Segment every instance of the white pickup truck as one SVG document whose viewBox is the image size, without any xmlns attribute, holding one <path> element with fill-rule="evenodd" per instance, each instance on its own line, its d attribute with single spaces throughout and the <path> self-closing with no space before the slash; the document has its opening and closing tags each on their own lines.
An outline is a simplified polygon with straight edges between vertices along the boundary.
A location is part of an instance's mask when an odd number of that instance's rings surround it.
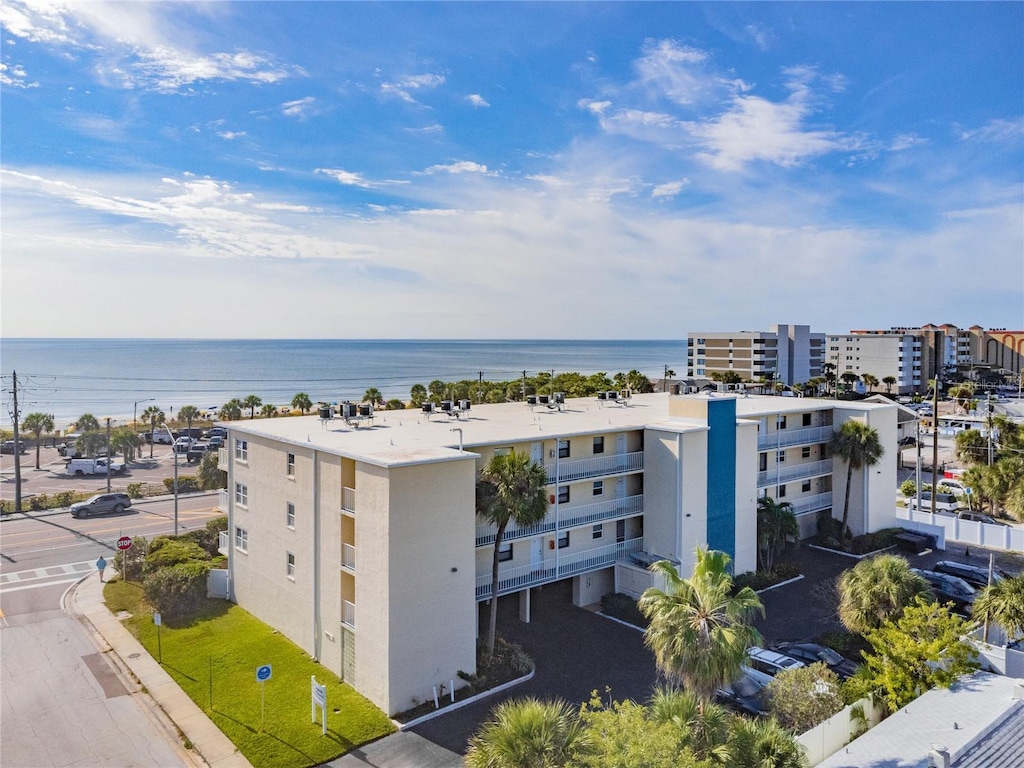
<svg viewBox="0 0 1024 768">
<path fill-rule="evenodd" d="M 72 459 L 67 466 L 67 473 L 73 475 L 79 476 L 90 475 L 106 475 L 108 471 L 108 459 L 103 457 L 98 458 L 88 458 Z M 109 470 L 111 474 L 118 474 L 124 472 L 125 468 L 125 463 L 114 460 L 109 460 Z"/>
</svg>

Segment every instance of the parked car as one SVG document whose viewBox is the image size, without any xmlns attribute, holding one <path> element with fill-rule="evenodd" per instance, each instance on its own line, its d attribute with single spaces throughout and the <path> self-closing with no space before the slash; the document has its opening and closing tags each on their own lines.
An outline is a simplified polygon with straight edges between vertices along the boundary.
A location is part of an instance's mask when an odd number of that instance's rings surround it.
<svg viewBox="0 0 1024 768">
<path fill-rule="evenodd" d="M 178 454 L 186 454 L 193 445 L 194 442 L 192 438 L 188 437 L 181 437 L 176 439 L 173 445 L 173 451 Z"/>
<path fill-rule="evenodd" d="M 187 462 L 191 464 L 195 462 L 201 461 L 204 456 L 211 450 L 210 444 L 200 442 L 189 447 L 186 454 Z"/>
<path fill-rule="evenodd" d="M 937 600 L 942 603 L 952 603 L 954 611 L 965 615 L 970 614 L 977 590 L 961 578 L 943 573 L 915 568 L 911 570 L 924 578 L 928 583 Z"/>
<path fill-rule="evenodd" d="M 936 511 L 954 512 L 961 507 L 956 496 L 950 493 L 940 493 L 936 494 L 936 500 L 935 507 Z M 931 501 L 932 497 L 931 491 L 922 491 L 920 495 L 921 499 L 920 511 L 930 512 L 932 507 Z M 912 496 L 907 499 L 907 508 L 912 509 L 917 509 L 917 500 L 916 496 Z"/>
<path fill-rule="evenodd" d="M 977 589 L 988 587 L 989 579 L 989 573 L 988 568 L 949 560 L 945 560 L 935 563 L 932 569 L 936 572 L 958 577 Z M 1009 578 L 1007 574 L 995 567 L 992 574 L 993 583 Z"/>
<path fill-rule="evenodd" d="M 764 688 L 771 682 L 772 677 L 748 667 L 743 667 L 740 677 L 716 690 L 716 699 L 726 706 L 737 711 L 754 716 L 765 716 L 767 713 L 763 695 Z"/>
<path fill-rule="evenodd" d="M 130 507 L 132 502 L 130 497 L 124 493 L 110 493 L 108 494 L 97 494 L 85 501 L 71 505 L 70 512 L 73 518 L 84 518 L 91 514 L 100 514 L 110 512 L 119 513 Z"/>
<path fill-rule="evenodd" d="M 0 445 L 0 453 L 14 455 L 17 447 L 17 453 L 25 454 L 28 449 L 26 444 L 24 441 L 20 441 L 16 444 L 14 440 L 5 440 Z"/>
<path fill-rule="evenodd" d="M 213 435 L 209 437 L 208 443 L 212 449 L 217 449 L 224 446 L 224 438 L 219 435 Z"/>
<path fill-rule="evenodd" d="M 967 487 L 962 483 L 960 481 L 948 478 L 942 478 L 937 483 L 940 493 L 951 493 L 959 495 L 967 495 Z"/>
<path fill-rule="evenodd" d="M 750 668 L 773 677 L 779 672 L 788 669 L 799 668 L 805 666 L 803 662 L 794 658 L 778 652 L 753 646 L 748 649 L 748 660 L 747 664 Z"/>
<path fill-rule="evenodd" d="M 913 436 L 905 436 L 899 440 L 899 446 L 911 446 L 916 445 L 917 439 Z"/>
<path fill-rule="evenodd" d="M 773 646 L 776 651 L 809 665 L 822 662 L 842 679 L 847 679 L 855 675 L 861 665 L 848 659 L 829 647 L 809 642 L 779 642 Z"/>
<path fill-rule="evenodd" d="M 222 427 L 213 427 L 206 431 L 206 437 L 211 438 L 215 437 L 219 437 L 226 440 L 227 434 L 227 429 Z"/>
<path fill-rule="evenodd" d="M 986 514 L 965 509 L 961 509 L 958 513 L 959 518 L 962 520 L 982 523 L 1001 526 L 1008 526 L 1011 524 L 1006 521 L 998 519 Z"/>
</svg>

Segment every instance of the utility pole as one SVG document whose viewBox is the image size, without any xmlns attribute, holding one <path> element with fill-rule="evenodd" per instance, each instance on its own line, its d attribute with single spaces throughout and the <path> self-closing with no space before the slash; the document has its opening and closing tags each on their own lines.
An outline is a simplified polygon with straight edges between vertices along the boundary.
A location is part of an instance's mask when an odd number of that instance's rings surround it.
<svg viewBox="0 0 1024 768">
<path fill-rule="evenodd" d="M 932 435 L 933 439 L 932 444 L 932 479 L 931 502 L 931 513 L 934 515 L 936 511 L 937 496 L 938 490 L 938 393 L 941 383 L 937 375 L 933 382 Z"/>
<path fill-rule="evenodd" d="M 482 382 L 483 372 L 479 370 L 478 375 L 478 389 L 477 396 L 478 404 L 482 403 L 482 398 L 483 394 L 482 387 Z"/>
<path fill-rule="evenodd" d="M 991 392 L 989 390 L 987 404 L 987 462 L 988 466 L 992 466 L 993 460 L 993 404 L 991 398 Z"/>
<path fill-rule="evenodd" d="M 20 458 L 19 415 L 17 395 L 17 378 L 16 371 L 12 371 L 13 412 L 14 459 L 15 481 L 15 491 L 14 510 L 17 514 L 22 512 L 22 484 Z"/>
<path fill-rule="evenodd" d="M 111 421 L 110 417 L 106 417 L 106 451 L 107 455 L 106 460 L 106 489 L 107 493 L 111 493 L 111 462 L 112 458 L 110 441 L 111 437 Z"/>
<path fill-rule="evenodd" d="M 525 403 L 526 397 L 526 383 L 527 371 L 523 369 L 522 376 L 522 398 Z"/>
</svg>

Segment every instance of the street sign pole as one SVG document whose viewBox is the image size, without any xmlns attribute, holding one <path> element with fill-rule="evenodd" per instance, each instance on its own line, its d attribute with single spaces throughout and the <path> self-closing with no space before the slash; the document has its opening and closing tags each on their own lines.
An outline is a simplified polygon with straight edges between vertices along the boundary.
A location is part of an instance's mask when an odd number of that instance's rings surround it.
<svg viewBox="0 0 1024 768">
<path fill-rule="evenodd" d="M 158 632 L 158 663 L 162 664 L 162 654 L 161 635 L 162 617 L 160 612 L 154 612 L 153 617 L 155 625 L 156 624 Z"/>
<path fill-rule="evenodd" d="M 267 680 L 271 679 L 272 675 L 272 667 L 269 663 L 256 668 L 256 678 L 261 686 L 261 724 L 260 729 L 263 730 L 265 713 L 265 684 Z"/>
</svg>

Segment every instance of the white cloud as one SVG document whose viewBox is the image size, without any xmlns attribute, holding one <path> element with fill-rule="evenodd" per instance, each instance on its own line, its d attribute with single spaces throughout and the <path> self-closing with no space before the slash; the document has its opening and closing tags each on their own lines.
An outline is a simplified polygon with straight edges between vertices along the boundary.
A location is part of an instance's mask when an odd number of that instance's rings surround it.
<svg viewBox="0 0 1024 768">
<path fill-rule="evenodd" d="M 767 28 L 762 24 L 749 24 L 745 26 L 744 30 L 747 35 L 761 51 L 767 51 L 771 46 L 771 44 L 774 40 L 774 36 L 771 30 Z"/>
<path fill-rule="evenodd" d="M 443 75 L 431 74 L 422 74 L 418 75 L 406 75 L 393 82 L 383 82 L 380 87 L 382 94 L 394 96 L 408 103 L 415 104 L 420 104 L 412 95 L 410 91 L 430 90 L 444 84 L 446 80 Z"/>
<path fill-rule="evenodd" d="M 355 186 L 365 188 L 370 188 L 371 184 L 359 173 L 349 172 L 342 169 L 335 169 L 317 168 L 314 173 L 327 175 L 344 185 L 349 186 Z"/>
<path fill-rule="evenodd" d="M 0 84 L 18 88 L 35 88 L 40 86 L 38 82 L 29 82 L 27 73 L 21 65 L 8 65 L 0 62 Z"/>
<path fill-rule="evenodd" d="M 657 185 L 652 189 L 651 198 L 666 197 L 674 197 L 685 187 L 690 183 L 688 179 L 683 179 L 676 181 L 668 182 Z"/>
<path fill-rule="evenodd" d="M 218 136 L 227 140 L 232 140 L 246 136 L 246 131 L 220 131 L 216 133 Z"/>
<path fill-rule="evenodd" d="M 686 46 L 682 46 L 671 40 L 648 40 L 643 47 L 643 55 L 634 64 L 642 84 L 649 86 L 678 104 L 690 104 L 703 98 L 709 86 L 708 76 L 700 69 L 708 57 L 704 51 Z"/>
<path fill-rule="evenodd" d="M 894 152 L 903 151 L 927 143 L 927 140 L 913 133 L 899 135 L 893 138 L 889 144 L 888 149 Z"/>
<path fill-rule="evenodd" d="M 490 105 L 481 95 L 477 94 L 469 94 L 466 98 L 473 106 L 478 107 L 489 107 Z"/>
<path fill-rule="evenodd" d="M 589 99 L 579 99 L 578 106 L 589 111 L 593 114 L 598 115 L 604 114 L 608 108 L 612 105 L 612 101 L 604 100 L 600 101 Z"/>
<path fill-rule="evenodd" d="M 470 173 L 475 174 L 496 175 L 488 172 L 487 166 L 470 161 L 462 161 L 450 164 L 429 166 L 424 173 L 431 174 L 440 173 L 457 174 Z"/>
<path fill-rule="evenodd" d="M 984 142 L 1000 142 L 1018 138 L 1024 135 L 1024 117 L 1010 120 L 1004 119 L 994 119 L 982 127 L 974 129 L 961 129 L 959 135 L 962 140 L 968 141 L 972 140 Z"/>
<path fill-rule="evenodd" d="M 311 112 L 316 99 L 310 96 L 301 99 L 284 102 L 281 106 L 281 111 L 285 116 L 303 118 L 307 117 Z"/>
</svg>

